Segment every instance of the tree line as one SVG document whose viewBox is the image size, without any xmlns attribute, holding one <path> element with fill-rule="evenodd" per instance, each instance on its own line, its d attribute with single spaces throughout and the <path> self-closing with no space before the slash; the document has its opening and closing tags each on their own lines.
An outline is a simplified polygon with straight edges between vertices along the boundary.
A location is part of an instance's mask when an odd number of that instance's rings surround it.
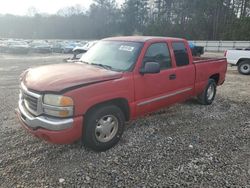
<svg viewBox="0 0 250 188">
<path fill-rule="evenodd" d="M 126 0 L 122 5 L 118 5 L 115 0 L 94 0 L 88 11 L 79 5 L 65 8 L 60 10 L 54 15 L 50 15 L 40 14 L 33 10 L 26 16 L 4 15 L 0 15 L 0 38 L 18 38 L 41 39 L 98 39 L 110 36 L 127 35 L 148 35 L 180 37 L 186 38 L 192 40 L 250 40 L 250 0 Z"/>
</svg>

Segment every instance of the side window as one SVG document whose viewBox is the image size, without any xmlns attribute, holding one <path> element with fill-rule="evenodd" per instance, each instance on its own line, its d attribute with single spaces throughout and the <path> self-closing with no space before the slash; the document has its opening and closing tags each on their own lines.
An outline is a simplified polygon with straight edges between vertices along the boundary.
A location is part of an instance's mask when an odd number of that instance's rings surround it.
<svg viewBox="0 0 250 188">
<path fill-rule="evenodd" d="M 178 67 L 188 65 L 189 63 L 189 58 L 187 50 L 184 43 L 182 42 L 173 42 L 172 45 L 174 52 L 176 63 Z"/>
<path fill-rule="evenodd" d="M 147 62 L 156 62 L 160 63 L 161 69 L 161 70 L 169 68 L 172 68 L 170 55 L 168 47 L 166 43 L 156 43 L 154 44 L 153 44 L 148 48 L 143 60 L 144 65 Z"/>
</svg>

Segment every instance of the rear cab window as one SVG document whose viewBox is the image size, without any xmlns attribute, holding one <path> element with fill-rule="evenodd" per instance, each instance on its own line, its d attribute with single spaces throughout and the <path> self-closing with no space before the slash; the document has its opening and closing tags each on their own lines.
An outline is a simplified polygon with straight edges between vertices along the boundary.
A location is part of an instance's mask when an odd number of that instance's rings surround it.
<svg viewBox="0 0 250 188">
<path fill-rule="evenodd" d="M 185 43 L 180 41 L 181 42 L 172 42 L 172 47 L 173 49 L 176 62 L 176 66 L 179 67 L 189 65 L 189 57 L 187 49 Z"/>
<path fill-rule="evenodd" d="M 143 64 L 145 64 L 147 62 L 156 62 L 160 64 L 161 70 L 168 69 L 172 67 L 171 59 L 169 49 L 167 43 L 163 42 L 158 42 L 150 45 L 147 50 L 143 60 Z"/>
</svg>

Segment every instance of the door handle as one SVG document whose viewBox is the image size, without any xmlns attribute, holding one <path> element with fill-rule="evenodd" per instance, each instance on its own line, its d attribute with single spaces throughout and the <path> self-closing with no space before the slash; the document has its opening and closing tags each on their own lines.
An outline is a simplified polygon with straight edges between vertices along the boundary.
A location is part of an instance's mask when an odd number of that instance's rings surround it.
<svg viewBox="0 0 250 188">
<path fill-rule="evenodd" d="M 171 80 L 175 80 L 176 78 L 176 74 L 172 74 L 170 75 L 169 76 L 170 81 Z"/>
</svg>

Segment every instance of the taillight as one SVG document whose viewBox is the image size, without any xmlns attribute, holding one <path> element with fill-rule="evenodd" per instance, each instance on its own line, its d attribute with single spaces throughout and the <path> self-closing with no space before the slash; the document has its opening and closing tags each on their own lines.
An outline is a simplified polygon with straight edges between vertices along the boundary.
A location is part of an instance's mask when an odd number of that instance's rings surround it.
<svg viewBox="0 0 250 188">
<path fill-rule="evenodd" d="M 224 55 L 225 58 L 227 55 L 227 50 L 225 50 Z"/>
</svg>

